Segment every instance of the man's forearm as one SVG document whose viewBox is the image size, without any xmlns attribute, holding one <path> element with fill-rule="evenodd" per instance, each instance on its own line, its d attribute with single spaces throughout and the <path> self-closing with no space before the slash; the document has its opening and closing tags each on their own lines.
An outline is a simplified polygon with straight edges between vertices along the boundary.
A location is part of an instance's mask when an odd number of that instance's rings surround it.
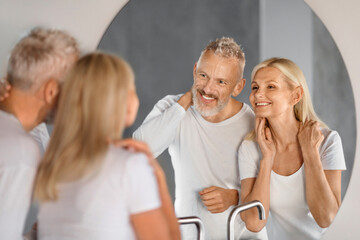
<svg viewBox="0 0 360 240">
<path fill-rule="evenodd" d="M 140 140 L 146 142 L 149 146 L 152 152 L 155 157 L 159 156 L 174 140 L 176 133 L 178 127 L 186 112 L 183 107 L 176 102 L 175 97 L 177 96 L 172 96 L 174 97 L 169 97 L 162 100 L 158 103 L 146 118 L 144 122 L 133 134 L 133 139 Z"/>
</svg>

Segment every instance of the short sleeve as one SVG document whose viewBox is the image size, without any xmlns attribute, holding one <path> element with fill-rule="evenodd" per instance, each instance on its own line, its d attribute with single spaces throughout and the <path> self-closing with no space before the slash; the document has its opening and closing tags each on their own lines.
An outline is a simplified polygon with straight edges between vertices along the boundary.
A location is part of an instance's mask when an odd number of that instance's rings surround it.
<svg viewBox="0 0 360 240">
<path fill-rule="evenodd" d="M 336 131 L 327 130 L 322 130 L 323 133 L 325 137 L 321 146 L 319 150 L 322 163 L 324 171 L 325 170 L 346 170 L 346 166 L 345 161 L 342 145 L 342 143 L 341 139 L 339 135 Z"/>
<path fill-rule="evenodd" d="M 127 160 L 126 169 L 126 194 L 128 202 L 128 207 L 130 214 L 134 214 L 143 212 L 155 209 L 161 207 L 157 182 L 153 170 L 149 164 L 147 159 L 144 154 L 134 154 L 131 158 Z"/>
<path fill-rule="evenodd" d="M 258 147 L 256 142 L 247 140 L 245 140 L 241 145 L 238 152 L 239 167 L 240 179 L 241 180 L 248 178 L 254 178 L 257 176 L 259 169 L 260 165 L 261 153 Z"/>
</svg>

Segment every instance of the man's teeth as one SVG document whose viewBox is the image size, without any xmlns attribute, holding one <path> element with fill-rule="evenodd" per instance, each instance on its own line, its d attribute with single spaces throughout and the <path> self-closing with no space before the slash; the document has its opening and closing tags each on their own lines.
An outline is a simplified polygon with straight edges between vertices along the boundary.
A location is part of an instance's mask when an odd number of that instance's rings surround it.
<svg viewBox="0 0 360 240">
<path fill-rule="evenodd" d="M 269 103 L 256 103 L 256 106 L 265 106 L 271 104 Z"/>
<path fill-rule="evenodd" d="M 208 97 L 204 95 L 202 95 L 203 98 L 207 100 L 213 100 L 215 98 Z"/>
</svg>

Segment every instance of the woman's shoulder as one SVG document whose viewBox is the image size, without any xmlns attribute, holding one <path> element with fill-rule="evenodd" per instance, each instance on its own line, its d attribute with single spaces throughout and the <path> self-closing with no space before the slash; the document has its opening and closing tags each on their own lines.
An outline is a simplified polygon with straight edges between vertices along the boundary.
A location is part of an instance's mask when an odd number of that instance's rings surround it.
<svg viewBox="0 0 360 240">
<path fill-rule="evenodd" d="M 260 157 L 261 153 L 261 152 L 256 141 L 250 140 L 244 140 L 241 144 L 239 148 L 239 157 L 243 157 L 248 158 L 250 157 L 254 159 L 258 159 Z"/>
<path fill-rule="evenodd" d="M 324 139 L 321 144 L 320 147 L 319 151 L 324 170 L 345 170 L 346 168 L 345 160 L 343 151 L 342 142 L 340 136 L 337 131 L 326 128 L 322 128 L 320 129 L 324 136 Z"/>
<path fill-rule="evenodd" d="M 335 130 L 333 130 L 329 128 L 324 127 L 320 127 L 320 130 L 324 136 L 324 137 L 331 136 L 339 135 L 337 131 Z"/>
<path fill-rule="evenodd" d="M 341 138 L 339 134 L 336 130 L 334 130 L 327 128 L 321 127 L 320 130 L 322 133 L 324 137 L 324 139 L 321 145 L 323 146 L 321 147 L 325 147 L 332 144 L 341 144 Z"/>
<path fill-rule="evenodd" d="M 110 145 L 107 156 L 108 162 L 109 160 L 114 167 L 119 166 L 125 168 L 135 168 L 143 166 L 145 166 L 145 167 L 149 165 L 148 162 L 147 158 L 145 154 L 136 152 L 130 151 L 126 149 L 112 145 Z"/>
<path fill-rule="evenodd" d="M 260 165 L 261 153 L 259 148 L 257 142 L 250 140 L 244 140 L 241 145 L 238 153 L 239 165 L 240 179 L 242 180 L 248 178 L 253 178 L 257 176 Z"/>
<path fill-rule="evenodd" d="M 246 139 L 241 143 L 240 147 L 247 149 L 251 149 L 254 150 L 258 148 L 258 145 L 256 141 L 254 140 Z"/>
</svg>

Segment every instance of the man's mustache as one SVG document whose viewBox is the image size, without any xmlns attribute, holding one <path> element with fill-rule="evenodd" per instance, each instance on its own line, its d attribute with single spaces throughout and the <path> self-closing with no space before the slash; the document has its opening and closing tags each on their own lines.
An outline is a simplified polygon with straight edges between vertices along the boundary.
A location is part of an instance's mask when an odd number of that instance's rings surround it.
<svg viewBox="0 0 360 240">
<path fill-rule="evenodd" d="M 208 97 L 216 99 L 219 98 L 215 95 L 211 94 L 207 94 L 204 90 L 198 89 L 199 93 L 202 95 L 206 95 Z"/>
</svg>

